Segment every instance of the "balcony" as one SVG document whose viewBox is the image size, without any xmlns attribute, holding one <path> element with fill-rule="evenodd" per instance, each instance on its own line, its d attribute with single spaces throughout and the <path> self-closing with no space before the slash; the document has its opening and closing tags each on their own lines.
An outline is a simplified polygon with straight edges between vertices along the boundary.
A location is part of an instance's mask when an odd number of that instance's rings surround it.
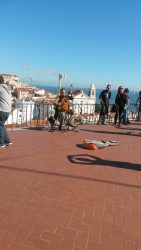
<svg viewBox="0 0 141 250">
<path fill-rule="evenodd" d="M 52 115 L 54 115 L 54 106 L 46 103 L 41 103 L 27 102 L 25 103 L 17 104 L 14 106 L 7 123 L 7 126 L 14 128 L 16 127 L 20 128 L 31 127 L 44 127 L 48 125 L 48 118 Z M 73 107 L 75 111 L 75 117 L 76 123 L 81 124 L 86 123 L 97 124 L 99 117 L 100 105 L 98 104 L 93 105 L 91 104 L 78 104 Z M 129 119 L 132 121 L 137 119 L 138 113 L 138 107 L 134 104 L 131 103 L 129 106 L 129 112 L 128 110 L 129 115 Z M 114 118 L 114 114 L 109 112 L 108 121 L 109 123 L 113 122 Z M 112 104 L 109 108 L 111 109 Z"/>
</svg>

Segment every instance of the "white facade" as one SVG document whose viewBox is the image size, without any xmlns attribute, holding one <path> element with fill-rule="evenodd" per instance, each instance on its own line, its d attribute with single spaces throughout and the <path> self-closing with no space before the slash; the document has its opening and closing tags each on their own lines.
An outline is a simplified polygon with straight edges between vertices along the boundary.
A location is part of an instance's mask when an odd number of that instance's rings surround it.
<svg viewBox="0 0 141 250">
<path fill-rule="evenodd" d="M 29 121 L 33 119 L 34 115 L 35 103 L 30 101 L 29 102 L 25 102 L 21 100 L 16 100 L 16 108 L 11 112 L 7 121 L 6 124 L 22 124 Z"/>
<path fill-rule="evenodd" d="M 95 111 L 96 95 L 96 93 L 95 84 L 91 84 L 89 91 L 89 94 L 88 95 L 83 92 L 83 90 L 78 92 L 76 95 L 74 93 L 74 100 L 73 102 L 76 115 L 77 114 L 93 114 Z"/>
<path fill-rule="evenodd" d="M 5 82 L 9 81 L 12 82 L 13 81 L 14 82 L 18 82 L 19 81 L 19 77 L 15 75 L 6 74 L 2 74 L 3 77 Z"/>
<path fill-rule="evenodd" d="M 35 91 L 35 93 L 42 96 L 45 95 L 45 90 L 43 89 L 39 89 Z"/>
</svg>

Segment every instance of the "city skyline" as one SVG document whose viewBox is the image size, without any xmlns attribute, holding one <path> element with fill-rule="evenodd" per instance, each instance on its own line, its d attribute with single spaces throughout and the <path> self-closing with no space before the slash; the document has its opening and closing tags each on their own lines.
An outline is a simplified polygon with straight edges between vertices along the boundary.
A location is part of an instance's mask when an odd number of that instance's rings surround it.
<svg viewBox="0 0 141 250">
<path fill-rule="evenodd" d="M 0 19 L 2 34 L 0 42 L 1 54 L 0 72 L 19 75 L 24 78 L 28 78 L 32 77 L 38 83 L 51 83 L 56 86 L 58 81 L 57 76 L 50 73 L 45 74 L 38 71 L 27 70 L 23 65 L 34 67 L 51 72 L 59 73 L 63 73 L 67 75 L 67 79 L 63 81 L 69 85 L 72 84 L 85 87 L 92 83 L 96 83 L 96 88 L 105 88 L 107 83 L 111 83 L 114 90 L 120 85 L 127 87 L 132 90 L 140 90 L 141 69 L 141 35 L 140 31 L 141 19 L 140 12 L 141 8 L 141 4 L 138 0 L 132 1 L 128 0 L 114 2 L 111 0 L 103 1 L 93 0 L 85 1 L 87 0 L 67 1 L 63 0 L 59 1 L 39 0 L 30 1 L 24 0 L 11 0 L 0 0 L 1 14 Z"/>
</svg>

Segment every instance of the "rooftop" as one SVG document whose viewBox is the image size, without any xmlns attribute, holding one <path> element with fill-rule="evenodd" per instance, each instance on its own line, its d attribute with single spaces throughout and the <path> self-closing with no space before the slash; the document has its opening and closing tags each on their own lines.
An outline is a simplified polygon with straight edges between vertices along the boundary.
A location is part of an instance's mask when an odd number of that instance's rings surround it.
<svg viewBox="0 0 141 250">
<path fill-rule="evenodd" d="M 0 148 L 0 249 L 3 250 L 106 250 L 141 250 L 141 244 L 140 230 L 141 226 L 141 166 L 141 124 L 135 122 L 127 126 L 123 126 L 119 129 L 109 125 L 83 125 L 79 126 L 79 132 L 70 131 L 66 132 L 57 131 L 53 132 L 48 132 L 48 130 L 14 130 L 9 132 L 12 139 L 13 145 L 6 148 Z M 108 140 L 115 140 L 121 143 L 117 146 L 111 146 L 103 149 L 93 150 L 88 150 L 80 147 L 85 139 Z"/>
</svg>

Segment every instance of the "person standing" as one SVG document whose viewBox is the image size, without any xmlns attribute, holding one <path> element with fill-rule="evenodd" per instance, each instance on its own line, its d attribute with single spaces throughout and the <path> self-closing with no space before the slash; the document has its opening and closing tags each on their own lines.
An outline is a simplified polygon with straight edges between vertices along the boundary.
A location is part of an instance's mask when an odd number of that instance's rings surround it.
<svg viewBox="0 0 141 250">
<path fill-rule="evenodd" d="M 0 148 L 5 148 L 3 147 L 8 146 L 12 143 L 8 134 L 7 130 L 5 126 L 5 123 L 9 116 L 9 114 L 11 110 L 11 90 L 9 85 L 7 81 L 7 83 L 4 83 L 4 79 L 2 75 L 0 75 Z"/>
<path fill-rule="evenodd" d="M 138 107 L 138 116 L 137 121 L 140 121 L 141 117 L 141 91 L 139 91 L 139 95 L 136 102 L 136 105 L 140 105 Z"/>
<path fill-rule="evenodd" d="M 109 83 L 106 87 L 106 89 L 102 91 L 101 92 L 99 97 L 101 106 L 99 120 L 98 124 L 100 125 L 101 124 L 107 125 L 106 124 L 105 120 L 108 115 L 109 105 L 109 101 L 111 97 L 111 86 Z"/>
<path fill-rule="evenodd" d="M 116 112 L 114 121 L 114 125 L 116 125 L 117 121 L 118 118 L 119 120 L 118 127 L 120 127 L 123 113 L 124 113 L 124 110 L 126 106 L 128 103 L 128 96 L 125 94 L 123 86 L 119 86 L 117 94 L 115 99 L 115 103 L 117 107 L 117 111 Z"/>
<path fill-rule="evenodd" d="M 125 88 L 124 91 L 126 103 L 125 104 L 123 114 L 123 121 L 124 125 L 128 125 L 130 123 L 128 117 L 128 113 L 129 99 L 128 92 L 129 94 L 129 89 L 127 88 Z"/>
</svg>

